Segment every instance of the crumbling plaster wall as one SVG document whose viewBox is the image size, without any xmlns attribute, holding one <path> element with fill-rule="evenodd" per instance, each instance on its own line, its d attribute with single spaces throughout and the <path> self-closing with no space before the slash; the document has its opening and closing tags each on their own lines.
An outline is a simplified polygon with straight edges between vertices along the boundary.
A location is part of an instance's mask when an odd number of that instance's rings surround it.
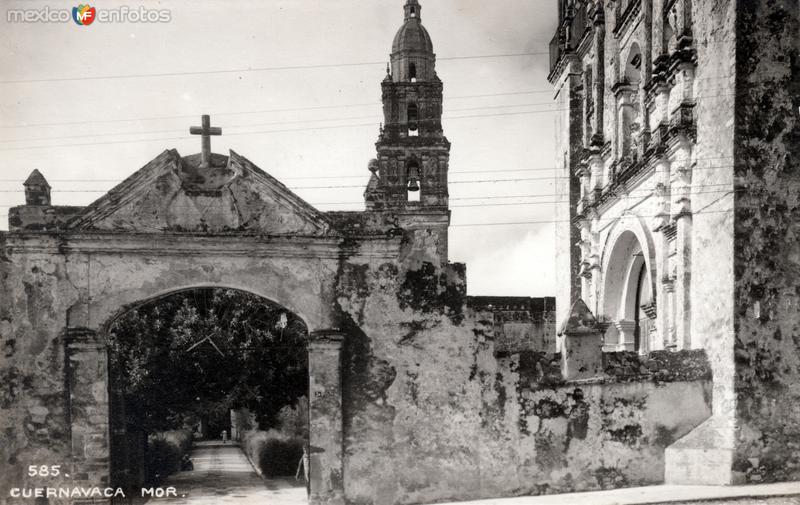
<svg viewBox="0 0 800 505">
<path fill-rule="evenodd" d="M 67 374 L 65 328 L 86 328 L 101 333 L 113 318 L 135 304 L 182 289 L 201 286 L 215 286 L 241 289 L 281 303 L 304 319 L 311 330 L 336 327 L 332 307 L 334 284 L 339 264 L 337 244 L 330 245 L 330 254 L 314 259 L 307 258 L 306 245 L 299 245 L 293 252 L 275 255 L 265 252 L 264 242 L 245 240 L 244 250 L 232 251 L 226 238 L 216 241 L 186 238 L 156 244 L 151 241 L 135 244 L 137 239 L 129 238 L 126 245 L 132 249 L 107 250 L 113 239 L 107 237 L 82 243 L 83 248 L 96 248 L 93 252 L 65 252 L 76 244 L 47 235 L 10 238 L 4 234 L 0 260 L 1 285 L 0 326 L 0 426 L 4 441 L 0 446 L 0 503 L 5 503 L 9 488 L 68 485 L 108 485 L 99 476 L 77 465 L 73 468 L 71 455 L 76 452 L 96 456 L 107 450 L 107 441 L 94 435 L 82 441 L 80 433 L 71 433 L 66 383 L 68 375 L 78 375 L 95 396 L 96 406 L 89 405 L 82 414 L 88 422 L 106 424 L 108 419 L 101 419 L 107 392 L 106 370 L 83 362 L 72 363 L 72 373 Z M 30 465 L 61 465 L 70 478 L 30 478 L 25 470 Z M 41 252 L 20 251 L 23 245 Z M 222 248 L 217 255 L 208 251 L 215 247 Z"/>
<path fill-rule="evenodd" d="M 140 243 L 123 253 L 108 240 L 96 242 L 87 237 L 77 252 L 70 243 L 44 234 L 26 239 L 25 244 L 48 248 L 50 253 L 6 252 L 2 266 L 12 276 L 4 277 L 3 345 L 17 346 L 0 361 L 3 374 L 17 374 L 3 386 L 3 431 L 13 443 L 2 448 L 2 485 L 5 497 L 8 487 L 43 484 L 22 475 L 27 464 L 69 460 L 71 440 L 66 422 L 62 331 L 66 325 L 99 329 L 124 307 L 179 288 L 212 285 L 240 288 L 282 303 L 306 319 L 310 329 L 339 326 L 345 335 L 342 362 L 344 451 L 343 484 L 348 504 L 410 504 L 442 500 L 617 487 L 662 481 L 663 448 L 708 416 L 707 373 L 682 373 L 689 366 L 676 362 L 641 362 L 637 356 L 621 356 L 606 365 L 607 377 L 587 383 L 564 383 L 560 378 L 557 355 L 540 350 L 499 353 L 492 314 L 467 306 L 464 265 L 442 264 L 437 234 L 420 231 L 383 238 L 341 241 L 315 259 L 305 246 L 288 255 L 264 252 L 281 245 L 252 243 L 237 254 L 214 254 L 228 239 L 196 238 L 198 245 L 186 237 L 158 245 L 181 254 L 149 254 L 155 244 Z M 678 401 L 692 406 L 690 415 L 675 416 L 674 405 Z M 193 257 L 188 250 L 201 244 L 203 252 Z M 102 394 L 103 377 L 91 377 Z M 107 249 L 86 252 L 102 243 Z"/>
<path fill-rule="evenodd" d="M 607 368 L 609 376 L 587 384 L 562 382 L 556 354 L 539 351 L 497 353 L 493 320 L 490 311 L 473 310 L 466 304 L 463 265 L 437 266 L 427 261 L 408 269 L 405 264 L 371 262 L 354 254 L 343 267 L 337 293 L 338 306 L 349 318 L 344 354 L 343 383 L 345 496 L 351 504 L 410 504 L 446 500 L 561 492 L 662 482 L 665 447 L 710 416 L 710 377 L 704 364 L 700 373 L 680 374 L 688 368 L 677 361 L 644 363 L 629 355 L 627 365 L 612 363 Z M 673 407 L 678 401 L 689 407 L 678 416 Z"/>
<path fill-rule="evenodd" d="M 77 290 L 72 286 L 60 282 L 58 278 L 65 275 L 66 266 L 61 257 L 55 261 L 48 255 L 31 254 L 21 258 L 9 252 L 6 233 L 0 236 L 0 294 L 0 347 L 0 429 L 3 441 L 0 447 L 0 502 L 5 502 L 11 486 L 19 486 L 27 481 L 26 470 L 28 464 L 68 464 L 70 454 L 70 433 L 65 421 L 67 404 L 64 379 L 65 349 L 63 332 L 66 309 L 77 297 Z M 63 478 L 54 478 L 47 480 L 57 485 Z"/>
<path fill-rule="evenodd" d="M 735 298 L 735 327 L 736 447 L 733 466 L 735 480 L 751 482 L 800 480 L 800 307 L 800 103 L 800 3 L 796 0 L 739 0 L 735 31 L 737 50 L 735 64 L 736 83 L 735 174 L 737 181 L 734 248 Z"/>
</svg>

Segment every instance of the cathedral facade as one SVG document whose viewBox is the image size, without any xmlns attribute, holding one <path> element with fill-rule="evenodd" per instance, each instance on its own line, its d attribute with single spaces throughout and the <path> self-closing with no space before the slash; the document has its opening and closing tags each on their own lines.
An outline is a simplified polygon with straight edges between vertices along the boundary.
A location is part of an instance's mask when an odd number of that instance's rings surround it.
<svg viewBox="0 0 800 505">
<path fill-rule="evenodd" d="M 675 480 L 724 483 L 800 477 L 795 463 L 777 470 L 780 461 L 798 461 L 800 453 L 784 449 L 798 433 L 797 412 L 776 405 L 796 403 L 800 372 L 798 325 L 800 317 L 795 280 L 800 272 L 797 253 L 798 173 L 798 2 L 681 0 L 558 0 L 558 27 L 550 45 L 550 82 L 554 85 L 559 106 L 557 125 L 557 166 L 563 203 L 558 206 L 558 312 L 561 319 L 572 301 L 582 298 L 604 327 L 603 350 L 648 353 L 658 350 L 706 349 L 712 364 L 714 379 L 713 418 L 681 444 L 696 448 L 704 439 L 711 450 L 702 454 L 724 471 L 701 474 L 688 457 L 683 475 Z M 774 422 L 764 423 L 768 411 Z"/>
</svg>

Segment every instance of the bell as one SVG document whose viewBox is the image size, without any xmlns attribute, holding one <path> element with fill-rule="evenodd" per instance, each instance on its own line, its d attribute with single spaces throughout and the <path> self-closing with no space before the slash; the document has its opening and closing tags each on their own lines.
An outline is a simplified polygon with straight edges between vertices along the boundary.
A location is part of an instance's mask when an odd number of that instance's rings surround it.
<svg viewBox="0 0 800 505">
<path fill-rule="evenodd" d="M 408 191 L 415 192 L 420 190 L 420 185 L 419 187 L 418 181 L 416 177 L 412 176 L 409 180 L 407 188 Z"/>
</svg>

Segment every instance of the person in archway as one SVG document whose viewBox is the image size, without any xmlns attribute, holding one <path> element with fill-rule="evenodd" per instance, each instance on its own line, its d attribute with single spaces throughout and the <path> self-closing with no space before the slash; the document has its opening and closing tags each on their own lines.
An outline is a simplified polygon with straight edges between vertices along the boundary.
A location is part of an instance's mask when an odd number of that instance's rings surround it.
<svg viewBox="0 0 800 505">
<path fill-rule="evenodd" d="M 227 444 L 228 439 L 228 435 L 227 430 L 222 430 L 222 436 L 221 434 L 223 444 Z"/>
<path fill-rule="evenodd" d="M 309 474 L 310 464 L 309 448 L 307 444 L 303 444 L 303 454 L 299 461 L 295 477 L 297 481 L 299 479 L 299 475 L 302 467 L 303 469 L 305 481 L 306 483 L 307 493 L 310 497 L 310 483 Z"/>
</svg>

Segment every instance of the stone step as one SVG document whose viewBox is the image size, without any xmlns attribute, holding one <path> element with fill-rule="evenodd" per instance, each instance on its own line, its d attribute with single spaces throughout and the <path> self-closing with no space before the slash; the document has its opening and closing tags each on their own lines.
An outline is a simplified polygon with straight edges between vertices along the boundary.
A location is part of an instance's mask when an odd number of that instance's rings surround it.
<svg viewBox="0 0 800 505">
<path fill-rule="evenodd" d="M 672 485 L 700 485 L 721 486 L 734 484 L 732 469 L 734 452 L 733 447 L 733 430 L 713 416 L 671 445 L 665 449 L 665 484 Z"/>
</svg>

